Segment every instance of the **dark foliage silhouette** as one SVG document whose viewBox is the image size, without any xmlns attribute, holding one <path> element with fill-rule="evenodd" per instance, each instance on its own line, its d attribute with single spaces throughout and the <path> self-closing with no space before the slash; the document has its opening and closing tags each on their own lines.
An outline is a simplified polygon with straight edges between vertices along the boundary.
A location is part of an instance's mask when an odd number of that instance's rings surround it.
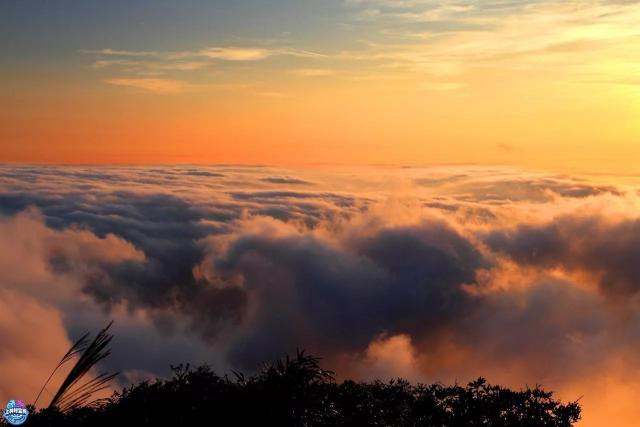
<svg viewBox="0 0 640 427">
<path fill-rule="evenodd" d="M 472 426 L 501 427 L 570 427 L 581 417 L 578 402 L 564 404 L 554 399 L 552 393 L 544 391 L 538 387 L 517 391 L 491 385 L 481 378 L 465 386 L 415 385 L 400 379 L 388 382 L 359 383 L 352 381 L 336 382 L 332 372 L 321 369 L 318 358 L 299 352 L 295 355 L 264 366 L 257 374 L 248 376 L 235 371 L 232 376 L 219 376 L 207 366 L 193 368 L 188 365 L 174 366 L 172 379 L 141 383 L 125 389 L 99 404 L 62 411 L 55 406 L 33 413 L 29 420 L 30 426 L 114 426 L 118 425 L 145 426 L 169 425 L 184 426 L 255 426 L 259 425 L 308 427 L 323 426 L 455 427 Z"/>
</svg>

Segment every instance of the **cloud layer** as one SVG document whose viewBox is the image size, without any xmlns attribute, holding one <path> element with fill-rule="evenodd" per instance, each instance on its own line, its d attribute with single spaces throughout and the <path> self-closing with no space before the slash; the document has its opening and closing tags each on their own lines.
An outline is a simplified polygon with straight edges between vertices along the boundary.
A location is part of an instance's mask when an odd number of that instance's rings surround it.
<svg viewBox="0 0 640 427">
<path fill-rule="evenodd" d="M 115 352 L 109 367 L 125 371 L 124 381 L 165 373 L 169 363 L 209 361 L 222 370 L 232 368 L 253 369 L 260 362 L 301 346 L 322 357 L 339 375 L 361 378 L 405 376 L 422 381 L 456 381 L 480 375 L 512 385 L 541 382 L 574 399 L 584 394 L 590 423 L 612 416 L 588 393 L 606 383 L 610 397 L 619 391 L 616 380 L 638 369 L 634 356 L 640 343 L 637 314 L 639 231 L 635 188 L 582 178 L 548 175 L 503 168 L 464 168 L 329 170 L 283 170 L 266 167 L 186 167 L 100 168 L 0 167 L 0 262 L 6 316 L 0 322 L 0 336 L 12 346 L 0 356 L 10 372 L 22 371 L 24 362 L 33 367 L 20 388 L 7 381 L 0 384 L 1 397 L 32 393 L 71 339 L 87 328 L 95 328 L 110 318 L 116 318 Z M 33 340 L 26 339 L 18 324 L 29 330 Z M 17 300 L 23 311 L 12 313 Z"/>
</svg>

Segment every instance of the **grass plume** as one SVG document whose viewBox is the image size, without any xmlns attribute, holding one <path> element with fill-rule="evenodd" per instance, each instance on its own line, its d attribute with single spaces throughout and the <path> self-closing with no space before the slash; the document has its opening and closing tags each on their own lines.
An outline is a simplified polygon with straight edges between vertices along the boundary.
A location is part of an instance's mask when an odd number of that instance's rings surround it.
<svg viewBox="0 0 640 427">
<path fill-rule="evenodd" d="M 96 393 L 108 388 L 110 382 L 119 374 L 115 373 L 101 373 L 94 378 L 82 383 L 82 379 L 101 361 L 111 354 L 109 344 L 114 336 L 108 332 L 114 322 L 112 320 L 106 327 L 99 332 L 93 340 L 89 343 L 89 333 L 84 334 L 79 340 L 75 342 L 69 350 L 63 357 L 52 373 L 40 392 L 36 401 L 57 370 L 77 356 L 77 361 L 63 381 L 49 404 L 49 408 L 56 408 L 62 412 L 66 412 L 92 403 L 92 396 Z"/>
</svg>

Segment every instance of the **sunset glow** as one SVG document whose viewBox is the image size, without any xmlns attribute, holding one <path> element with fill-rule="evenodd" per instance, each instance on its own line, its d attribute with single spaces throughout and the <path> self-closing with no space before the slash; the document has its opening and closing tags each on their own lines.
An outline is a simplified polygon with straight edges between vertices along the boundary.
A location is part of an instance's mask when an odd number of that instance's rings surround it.
<svg viewBox="0 0 640 427">
<path fill-rule="evenodd" d="M 0 405 L 13 398 L 30 403 L 66 349 L 87 329 L 98 330 L 114 318 L 113 355 L 97 366 L 122 373 L 103 393 L 169 373 L 170 363 L 209 363 L 222 373 L 251 368 L 300 347 L 320 356 L 338 379 L 463 383 L 481 377 L 515 389 L 540 383 L 568 403 L 578 399 L 584 413 L 577 427 L 638 426 L 640 373 L 640 1 L 608 0 L 106 0 L 0 0 L 0 343 Z"/>
<path fill-rule="evenodd" d="M 33 2 L 5 1 L 2 6 L 3 50 L 1 121 L 2 161 L 38 163 L 222 163 L 307 165 L 312 164 L 366 164 L 421 165 L 451 163 L 512 164 L 533 167 L 631 171 L 640 158 L 639 137 L 640 90 L 637 79 L 640 61 L 640 6 L 637 2 L 581 1 L 466 2 L 419 0 L 338 0 L 322 2 L 223 2 L 154 3 L 142 1 L 128 7 L 90 1 L 68 6 L 70 17 L 60 17 L 64 5 L 31 6 Z"/>
</svg>

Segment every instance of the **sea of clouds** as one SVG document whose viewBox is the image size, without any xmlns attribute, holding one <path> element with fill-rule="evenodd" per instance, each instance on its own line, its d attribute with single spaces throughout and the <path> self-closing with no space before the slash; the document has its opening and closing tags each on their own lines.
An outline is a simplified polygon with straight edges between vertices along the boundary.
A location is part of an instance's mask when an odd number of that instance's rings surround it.
<svg viewBox="0 0 640 427">
<path fill-rule="evenodd" d="M 88 167 L 0 166 L 0 398 L 32 399 L 69 344 L 86 330 L 95 330 L 115 318 L 113 354 L 102 367 L 122 372 L 121 383 L 167 374 L 170 363 L 210 363 L 219 371 L 255 369 L 261 363 L 301 347 L 321 357 L 340 376 L 360 379 L 404 377 L 417 381 L 466 381 L 481 375 L 492 381 L 519 387 L 539 383 L 559 391 L 563 399 L 583 398 L 591 422 L 635 410 L 626 395 L 638 392 L 640 332 L 638 296 L 640 289 L 640 206 L 636 186 L 620 179 L 575 177 L 497 167 L 290 169 L 230 166 Z"/>
</svg>

